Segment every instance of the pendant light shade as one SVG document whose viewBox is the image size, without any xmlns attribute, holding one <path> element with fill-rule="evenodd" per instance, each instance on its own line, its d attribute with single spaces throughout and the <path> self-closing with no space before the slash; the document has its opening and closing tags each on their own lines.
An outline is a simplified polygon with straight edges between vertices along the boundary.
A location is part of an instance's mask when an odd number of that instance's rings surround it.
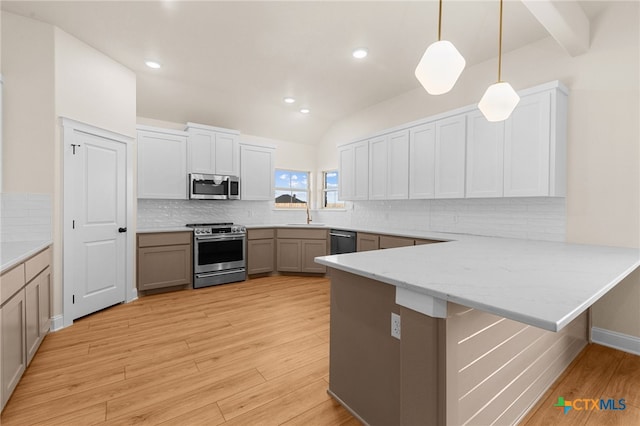
<svg viewBox="0 0 640 426">
<path fill-rule="evenodd" d="M 488 121 L 493 122 L 506 120 L 511 114 L 519 102 L 520 98 L 511 85 L 507 82 L 499 82 L 492 85 L 486 90 L 478 105 L 480 110 Z"/>
<path fill-rule="evenodd" d="M 441 40 L 442 0 L 440 0 L 439 7 L 438 40 L 430 45 L 426 50 L 415 70 L 415 76 L 428 93 L 434 95 L 444 94 L 451 90 L 465 67 L 466 63 L 464 58 L 450 41 L 445 40 Z"/>
<path fill-rule="evenodd" d="M 464 58 L 458 51 L 452 43 L 446 40 L 439 40 L 428 47 L 414 72 L 416 77 L 429 94 L 436 95 L 447 93 L 452 89 L 467 63 Z"/>
<path fill-rule="evenodd" d="M 520 98 L 510 84 L 501 80 L 501 68 L 502 60 L 501 56 L 502 50 L 502 27 L 503 5 L 503 0 L 500 0 L 499 37 L 498 74 L 498 81 L 487 89 L 480 101 L 478 107 L 488 121 L 495 122 L 506 120 L 511 114 L 519 102 Z"/>
</svg>

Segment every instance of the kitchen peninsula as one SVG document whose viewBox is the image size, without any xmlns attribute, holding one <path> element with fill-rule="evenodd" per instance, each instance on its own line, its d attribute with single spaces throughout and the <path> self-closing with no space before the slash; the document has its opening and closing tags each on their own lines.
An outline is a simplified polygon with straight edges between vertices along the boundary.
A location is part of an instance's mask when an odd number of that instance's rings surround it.
<svg viewBox="0 0 640 426">
<path fill-rule="evenodd" d="M 331 320 L 330 393 L 367 424 L 511 424 L 519 420 L 577 355 L 588 342 L 588 308 L 640 265 L 639 251 L 635 249 L 483 237 L 466 237 L 456 241 L 387 250 L 319 257 L 315 260 L 331 269 Z M 401 316 L 401 340 L 391 337 L 391 312 Z"/>
</svg>

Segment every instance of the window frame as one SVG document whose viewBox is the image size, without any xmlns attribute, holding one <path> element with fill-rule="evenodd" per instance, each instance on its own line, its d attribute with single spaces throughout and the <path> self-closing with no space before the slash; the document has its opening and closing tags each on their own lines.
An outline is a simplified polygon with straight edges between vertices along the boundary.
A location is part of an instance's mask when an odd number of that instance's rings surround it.
<svg viewBox="0 0 640 426">
<path fill-rule="evenodd" d="M 331 189 L 327 188 L 327 173 L 336 173 L 337 179 L 338 182 L 340 177 L 338 169 L 332 169 L 330 170 L 324 170 L 322 173 L 322 194 L 321 192 L 322 199 L 321 203 L 322 209 L 333 210 L 340 210 L 345 209 L 345 202 L 340 200 L 338 196 L 339 194 L 339 183 L 336 184 L 338 185 L 335 189 Z M 339 206 L 337 202 L 336 205 L 332 207 L 327 207 L 327 192 L 336 192 L 336 200 L 340 201 Z"/>
<path fill-rule="evenodd" d="M 311 208 L 311 171 L 279 168 L 274 168 L 274 190 L 273 194 L 274 206 L 275 209 L 290 210 L 299 210 L 309 208 Z M 306 189 L 295 189 L 291 187 L 277 187 L 277 175 L 284 172 L 285 173 L 306 174 L 307 178 L 307 182 Z M 275 203 L 277 191 L 302 192 L 306 192 L 307 200 L 306 202 L 302 203 Z M 293 207 L 297 204 L 299 204 L 299 207 Z"/>
</svg>

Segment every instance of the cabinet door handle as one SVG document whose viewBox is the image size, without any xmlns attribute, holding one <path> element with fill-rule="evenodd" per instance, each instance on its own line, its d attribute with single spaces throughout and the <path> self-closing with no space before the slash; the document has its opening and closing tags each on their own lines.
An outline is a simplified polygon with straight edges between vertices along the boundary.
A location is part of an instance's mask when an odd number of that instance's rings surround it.
<svg viewBox="0 0 640 426">
<path fill-rule="evenodd" d="M 127 232 L 127 227 L 120 227 L 119 229 L 118 227 L 118 231 L 119 233 L 123 233 Z"/>
</svg>

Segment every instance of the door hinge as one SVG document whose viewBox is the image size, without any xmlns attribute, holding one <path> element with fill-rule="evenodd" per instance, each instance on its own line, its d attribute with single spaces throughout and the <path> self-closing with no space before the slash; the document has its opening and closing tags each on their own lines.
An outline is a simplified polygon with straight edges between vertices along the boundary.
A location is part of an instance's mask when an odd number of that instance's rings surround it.
<svg viewBox="0 0 640 426">
<path fill-rule="evenodd" d="M 75 295 L 72 295 L 72 304 L 75 304 Z"/>
</svg>

